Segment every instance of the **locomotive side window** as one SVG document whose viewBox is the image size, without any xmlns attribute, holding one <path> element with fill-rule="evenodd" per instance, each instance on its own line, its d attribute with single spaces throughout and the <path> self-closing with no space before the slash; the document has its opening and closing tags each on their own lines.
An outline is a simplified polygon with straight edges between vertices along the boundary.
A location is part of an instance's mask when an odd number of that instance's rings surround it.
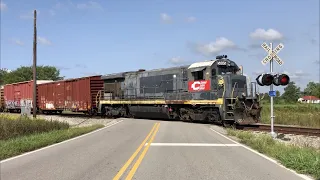
<svg viewBox="0 0 320 180">
<path fill-rule="evenodd" d="M 204 80 L 204 78 L 203 71 L 195 71 L 197 72 L 193 72 L 194 80 Z"/>
<path fill-rule="evenodd" d="M 216 76 L 216 69 L 212 69 L 212 76 L 211 74 L 212 77 Z"/>
</svg>

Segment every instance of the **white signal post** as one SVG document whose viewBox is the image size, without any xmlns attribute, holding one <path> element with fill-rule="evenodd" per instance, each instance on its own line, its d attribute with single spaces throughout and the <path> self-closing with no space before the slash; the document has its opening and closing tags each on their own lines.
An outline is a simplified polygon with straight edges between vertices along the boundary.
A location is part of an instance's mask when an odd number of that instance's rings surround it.
<svg viewBox="0 0 320 180">
<path fill-rule="evenodd" d="M 273 76 L 273 60 L 275 59 L 277 63 L 281 66 L 282 66 L 284 62 L 282 61 L 280 57 L 277 56 L 277 55 L 284 47 L 284 46 L 281 42 L 273 51 L 273 45 L 274 44 L 270 43 L 270 47 L 265 43 L 264 43 L 260 46 L 269 54 L 260 62 L 264 65 L 266 65 L 269 61 L 270 63 L 270 72 Z M 274 112 L 273 96 L 270 95 L 270 99 L 271 119 L 271 135 L 274 139 L 276 137 L 276 133 L 274 131 L 274 117 L 275 119 Z M 273 93 L 273 84 L 270 85 L 270 90 L 269 94 L 272 93 Z"/>
</svg>

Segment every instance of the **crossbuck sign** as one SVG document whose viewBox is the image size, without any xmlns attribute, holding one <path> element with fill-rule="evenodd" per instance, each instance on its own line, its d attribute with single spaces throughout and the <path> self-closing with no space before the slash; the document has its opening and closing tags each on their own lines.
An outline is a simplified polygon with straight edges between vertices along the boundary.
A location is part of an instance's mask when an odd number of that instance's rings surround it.
<svg viewBox="0 0 320 180">
<path fill-rule="evenodd" d="M 273 57 L 275 60 L 280 66 L 283 65 L 284 62 L 282 61 L 280 57 L 277 56 L 277 55 L 284 47 L 285 46 L 281 43 L 273 50 L 265 43 L 264 43 L 261 45 L 262 47 L 268 54 L 261 62 L 263 65 L 266 65 Z"/>
</svg>

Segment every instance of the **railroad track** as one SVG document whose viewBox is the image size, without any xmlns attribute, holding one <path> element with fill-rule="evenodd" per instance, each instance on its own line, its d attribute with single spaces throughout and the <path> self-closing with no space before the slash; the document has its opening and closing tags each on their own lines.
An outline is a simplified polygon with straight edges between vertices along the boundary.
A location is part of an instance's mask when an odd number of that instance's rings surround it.
<svg viewBox="0 0 320 180">
<path fill-rule="evenodd" d="M 320 129 L 318 128 L 313 128 L 297 126 L 283 125 L 274 125 L 274 131 L 278 133 L 289 134 L 301 135 L 314 136 L 320 137 Z M 247 126 L 243 126 L 237 127 L 237 129 L 249 131 L 261 131 L 270 132 L 271 130 L 271 126 L 268 124 L 256 124 L 258 125 Z"/>
<path fill-rule="evenodd" d="M 320 137 L 320 128 L 313 128 L 297 126 L 283 125 L 274 125 L 274 131 L 278 133 L 289 134 L 304 135 L 311 136 L 315 136 Z M 269 124 L 259 124 L 261 123 L 253 125 L 247 126 L 236 126 L 236 129 L 248 131 L 259 131 L 270 132 L 271 128 Z M 70 113 L 72 114 L 67 113 L 69 114 L 60 114 L 44 115 L 47 116 L 51 116 L 70 117 L 74 117 L 85 118 L 85 121 L 91 119 L 89 118 L 102 119 L 111 119 L 109 118 L 103 118 L 100 116 L 93 116 L 91 117 L 87 115 L 82 114 Z M 5 114 L 12 114 L 10 113 L 2 113 Z"/>
</svg>

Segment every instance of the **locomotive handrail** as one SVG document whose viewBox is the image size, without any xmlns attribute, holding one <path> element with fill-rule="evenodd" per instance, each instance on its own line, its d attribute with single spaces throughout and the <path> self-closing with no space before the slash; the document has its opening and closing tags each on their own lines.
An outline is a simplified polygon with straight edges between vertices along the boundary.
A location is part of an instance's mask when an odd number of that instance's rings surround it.
<svg viewBox="0 0 320 180">
<path fill-rule="evenodd" d="M 235 87 L 237 84 L 237 82 L 235 82 L 231 93 L 231 104 L 233 104 L 233 98 L 232 100 L 234 93 Z"/>
<path fill-rule="evenodd" d="M 101 99 L 101 94 L 102 90 L 99 90 L 97 94 L 95 99 L 96 103 L 97 107 Z M 99 97 L 99 102 L 98 99 L 98 95 Z"/>
</svg>

